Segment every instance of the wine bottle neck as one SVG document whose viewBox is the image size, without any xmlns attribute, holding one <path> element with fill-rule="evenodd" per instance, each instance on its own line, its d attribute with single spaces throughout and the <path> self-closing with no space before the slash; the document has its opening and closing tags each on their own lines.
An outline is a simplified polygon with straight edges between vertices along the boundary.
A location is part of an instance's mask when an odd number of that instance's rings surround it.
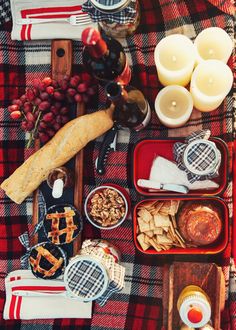
<svg viewBox="0 0 236 330">
<path fill-rule="evenodd" d="M 107 51 L 108 48 L 106 42 L 102 39 L 101 39 L 97 41 L 96 44 L 89 46 L 87 46 L 87 48 L 90 54 L 93 58 L 99 58 L 103 56 Z"/>
<path fill-rule="evenodd" d="M 119 83 L 113 82 L 112 82 L 108 84 L 105 89 L 106 90 L 106 94 L 109 100 L 110 100 L 115 104 L 121 104 L 126 102 L 128 98 L 128 94 L 124 87 L 122 87 Z"/>
</svg>

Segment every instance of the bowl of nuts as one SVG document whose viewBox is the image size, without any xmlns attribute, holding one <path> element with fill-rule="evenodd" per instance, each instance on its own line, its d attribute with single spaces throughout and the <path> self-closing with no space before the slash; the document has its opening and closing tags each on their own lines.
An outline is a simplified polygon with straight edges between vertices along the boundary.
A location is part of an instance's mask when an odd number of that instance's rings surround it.
<svg viewBox="0 0 236 330">
<path fill-rule="evenodd" d="M 118 227 L 126 218 L 128 214 L 129 210 L 129 205 L 127 199 L 126 194 L 121 191 L 122 186 L 120 190 L 117 185 L 104 185 L 96 188 L 89 193 L 85 201 L 84 208 L 85 214 L 90 223 L 96 227 L 102 229 L 112 229 Z"/>
</svg>

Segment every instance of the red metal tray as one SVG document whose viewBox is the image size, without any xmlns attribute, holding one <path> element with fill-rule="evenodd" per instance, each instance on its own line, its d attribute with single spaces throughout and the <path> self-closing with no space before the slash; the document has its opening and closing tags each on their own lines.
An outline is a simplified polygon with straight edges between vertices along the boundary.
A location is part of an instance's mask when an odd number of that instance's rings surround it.
<svg viewBox="0 0 236 330">
<path fill-rule="evenodd" d="M 212 255 L 217 254 L 223 251 L 226 247 L 228 242 L 229 232 L 229 217 L 228 208 L 226 204 L 223 200 L 218 197 L 207 197 L 177 197 L 159 198 L 145 199 L 135 205 L 133 212 L 133 238 L 136 248 L 141 252 L 148 255 L 208 255 Z M 222 216 L 222 230 L 220 235 L 216 242 L 212 244 L 206 246 L 186 248 L 172 248 L 169 250 L 158 252 L 153 248 L 149 248 L 148 250 L 144 251 L 139 244 L 137 240 L 137 208 L 143 203 L 147 201 L 160 201 L 162 200 L 179 200 L 184 202 L 187 201 L 202 201 L 206 202 L 213 203 L 220 209 Z"/>
<path fill-rule="evenodd" d="M 173 162 L 173 152 L 172 152 L 174 143 L 179 142 L 184 142 L 184 139 L 168 139 L 162 140 L 156 139 L 145 139 L 138 142 L 135 147 L 133 151 L 133 182 L 134 186 L 138 193 L 148 197 L 155 196 L 179 196 L 183 194 L 180 194 L 162 190 L 154 192 L 149 192 L 147 189 L 137 186 L 137 179 L 149 179 L 150 172 L 153 161 L 157 156 L 161 156 Z M 218 138 L 211 138 L 210 140 L 214 142 L 221 153 L 222 158 L 220 167 L 219 172 L 219 176 L 213 180 L 219 184 L 219 186 L 217 189 L 207 190 L 193 190 L 188 192 L 188 196 L 214 196 L 222 194 L 222 193 L 226 187 L 228 180 L 228 149 L 226 143 L 222 140 Z"/>
</svg>

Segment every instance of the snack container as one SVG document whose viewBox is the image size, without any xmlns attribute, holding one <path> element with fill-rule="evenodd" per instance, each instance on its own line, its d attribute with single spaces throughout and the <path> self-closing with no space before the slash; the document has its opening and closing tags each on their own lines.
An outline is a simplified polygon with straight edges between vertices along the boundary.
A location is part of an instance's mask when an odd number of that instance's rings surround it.
<svg viewBox="0 0 236 330">
<path fill-rule="evenodd" d="M 228 242 L 229 232 L 229 219 L 228 208 L 226 204 L 223 200 L 218 197 L 179 197 L 162 197 L 159 198 L 145 199 L 136 204 L 133 211 L 133 238 L 135 246 L 140 252 L 149 255 L 210 255 L 214 255 L 219 253 L 223 251 L 226 247 Z M 171 200 L 177 201 L 183 204 L 184 202 L 203 203 L 208 203 L 214 205 L 219 211 L 222 223 L 221 231 L 218 238 L 212 243 L 208 245 L 200 246 L 195 246 L 183 248 L 184 247 L 173 247 L 166 250 L 156 251 L 152 246 L 146 250 L 142 248 L 137 239 L 138 213 L 140 206 L 145 203 L 158 202 L 169 201 Z M 176 215 L 176 219 L 178 218 L 178 214 L 181 207 L 181 205 Z"/>
<path fill-rule="evenodd" d="M 86 217 L 91 224 L 97 228 L 106 230 L 113 229 L 119 226 L 124 222 L 128 215 L 130 211 L 130 201 L 129 196 L 125 189 L 115 184 L 113 184 L 107 183 L 109 184 L 102 185 L 94 189 L 87 195 L 84 206 L 84 210 Z M 92 206 L 92 201 L 93 197 L 97 194 L 102 193 L 108 189 L 117 194 L 116 196 L 120 197 L 122 199 L 123 203 L 122 207 L 124 208 L 123 216 L 118 219 L 115 223 L 111 223 L 110 225 L 105 226 L 100 223 L 96 221 L 90 213 Z M 101 203 L 101 210 L 98 212 L 106 211 L 108 211 L 103 209 L 103 203 Z"/>
<path fill-rule="evenodd" d="M 139 141 L 135 146 L 133 150 L 132 163 L 133 185 L 137 192 L 142 195 L 147 197 L 162 196 L 182 196 L 178 193 L 169 191 L 161 190 L 152 191 L 138 186 L 136 182 L 140 179 L 149 179 L 149 176 L 154 159 L 158 156 L 165 158 L 170 161 L 174 161 L 173 152 L 173 147 L 176 142 L 184 142 L 184 139 L 178 138 L 170 138 L 168 139 L 144 139 Z M 226 143 L 222 140 L 218 138 L 213 137 L 208 140 L 214 142 L 217 148 L 221 154 L 221 163 L 218 172 L 219 172 L 219 176 L 211 180 L 215 182 L 219 185 L 217 188 L 207 190 L 203 189 L 193 190 L 189 190 L 188 196 L 216 196 L 222 194 L 225 189 L 227 185 L 228 179 L 228 149 Z"/>
</svg>

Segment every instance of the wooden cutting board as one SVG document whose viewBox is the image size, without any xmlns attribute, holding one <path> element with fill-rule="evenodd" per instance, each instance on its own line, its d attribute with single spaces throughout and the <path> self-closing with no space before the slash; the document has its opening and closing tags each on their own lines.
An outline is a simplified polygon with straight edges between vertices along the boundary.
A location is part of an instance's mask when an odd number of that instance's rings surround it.
<svg viewBox="0 0 236 330">
<path fill-rule="evenodd" d="M 212 320 L 214 329 L 220 329 L 221 312 L 224 308 L 225 298 L 225 282 L 222 269 L 213 263 L 202 263 L 180 262 L 175 262 L 171 265 L 165 265 L 163 272 L 163 329 L 170 330 L 180 330 L 180 319 L 177 307 L 177 300 L 182 290 L 190 284 L 200 286 L 205 291 L 211 300 L 212 314 Z"/>
<path fill-rule="evenodd" d="M 72 40 L 53 40 L 51 46 L 51 75 L 53 79 L 58 80 L 62 79 L 66 75 L 71 75 L 72 71 Z M 81 213 L 82 211 L 83 183 L 83 149 L 75 156 L 75 174 L 74 197 L 74 205 Z M 32 223 L 33 227 L 38 223 L 38 190 L 35 190 L 33 197 L 33 219 Z M 73 254 L 75 255 L 79 249 L 81 244 L 81 234 L 74 240 L 73 247 Z M 77 104 L 77 116 L 83 115 L 85 113 L 85 109 L 84 104 Z M 32 237 L 31 245 L 34 245 L 38 243 L 38 239 L 37 234 Z M 35 150 L 38 150 L 40 148 L 40 144 L 38 140 L 36 140 L 35 145 Z"/>
</svg>

